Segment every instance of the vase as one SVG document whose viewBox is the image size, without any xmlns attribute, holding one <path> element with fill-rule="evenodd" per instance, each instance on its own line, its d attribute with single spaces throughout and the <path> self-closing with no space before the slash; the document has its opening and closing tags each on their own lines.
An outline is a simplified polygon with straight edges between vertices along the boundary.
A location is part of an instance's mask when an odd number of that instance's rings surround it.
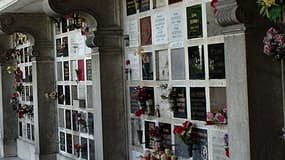
<svg viewBox="0 0 285 160">
<path fill-rule="evenodd" d="M 187 147 L 188 151 L 188 156 L 191 157 L 192 157 L 193 144 L 189 144 L 187 145 L 188 149 Z"/>
</svg>

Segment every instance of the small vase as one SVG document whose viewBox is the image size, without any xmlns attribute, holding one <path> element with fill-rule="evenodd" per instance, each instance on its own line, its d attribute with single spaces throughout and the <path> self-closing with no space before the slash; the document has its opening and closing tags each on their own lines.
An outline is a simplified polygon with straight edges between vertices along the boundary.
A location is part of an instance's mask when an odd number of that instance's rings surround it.
<svg viewBox="0 0 285 160">
<path fill-rule="evenodd" d="M 186 145 L 188 146 L 188 153 L 189 157 L 192 157 L 193 144 Z"/>
</svg>

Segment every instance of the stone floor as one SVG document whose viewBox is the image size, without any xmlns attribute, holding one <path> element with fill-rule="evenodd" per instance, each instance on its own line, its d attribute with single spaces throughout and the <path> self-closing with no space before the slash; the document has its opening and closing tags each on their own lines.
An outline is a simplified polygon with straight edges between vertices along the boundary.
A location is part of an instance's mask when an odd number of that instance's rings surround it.
<svg viewBox="0 0 285 160">
<path fill-rule="evenodd" d="M 22 160 L 16 157 L 10 157 L 8 158 L 0 158 L 0 160 Z"/>
</svg>

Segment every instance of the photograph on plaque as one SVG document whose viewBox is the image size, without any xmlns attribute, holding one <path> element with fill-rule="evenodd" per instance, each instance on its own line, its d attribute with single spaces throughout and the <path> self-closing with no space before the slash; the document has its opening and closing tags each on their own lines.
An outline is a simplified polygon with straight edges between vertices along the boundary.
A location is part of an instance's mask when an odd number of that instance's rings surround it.
<svg viewBox="0 0 285 160">
<path fill-rule="evenodd" d="M 193 145 L 193 155 L 192 159 L 195 160 L 207 160 L 209 159 L 208 154 L 208 137 L 207 130 L 203 129 L 195 128 L 192 129 L 193 136 L 195 136 L 195 141 Z"/>
<path fill-rule="evenodd" d="M 151 45 L 152 43 L 152 36 L 151 21 L 151 17 L 149 16 L 145 17 L 140 19 L 140 32 L 141 44 L 142 46 L 147 45 Z"/>
<path fill-rule="evenodd" d="M 86 80 L 88 81 L 92 81 L 92 60 L 91 59 L 87 59 L 86 62 Z"/>
<path fill-rule="evenodd" d="M 212 44 L 208 45 L 208 51 L 209 69 L 209 78 L 212 79 L 225 79 L 225 61 L 224 44 L 222 43 L 218 44 Z"/>
<path fill-rule="evenodd" d="M 172 80 L 185 80 L 186 76 L 185 69 L 185 59 L 184 48 L 179 48 L 175 49 L 172 49 L 171 52 L 171 74 Z"/>
<path fill-rule="evenodd" d="M 151 147 L 155 146 L 155 142 L 156 143 L 153 139 L 152 140 L 148 132 L 150 129 L 151 131 L 151 129 L 156 127 L 155 124 L 155 122 L 145 121 L 145 128 L 144 132 L 145 136 L 145 147 L 151 149 L 155 149 Z"/>
<path fill-rule="evenodd" d="M 141 119 L 139 118 L 131 118 L 131 143 L 133 146 L 142 147 L 143 142 L 142 137 L 143 139 L 143 132 L 142 128 Z"/>
<path fill-rule="evenodd" d="M 134 14 L 136 14 L 138 5 L 137 2 L 139 0 L 126 0 L 126 6 L 127 12 L 127 16 Z"/>
<path fill-rule="evenodd" d="M 228 134 L 225 132 L 216 130 L 214 131 L 215 130 L 211 131 L 211 135 L 210 137 L 212 140 L 212 154 L 213 160 L 229 160 L 228 153 Z"/>
<path fill-rule="evenodd" d="M 150 0 L 138 0 L 139 4 L 138 2 L 139 8 L 139 12 L 142 12 L 150 10 Z"/>
<path fill-rule="evenodd" d="M 63 63 L 64 67 L 63 65 L 64 69 L 64 81 L 68 81 L 69 79 L 69 61 L 64 61 Z"/>
<path fill-rule="evenodd" d="M 167 5 L 167 0 L 153 0 L 153 8 L 157 8 L 162 7 Z"/>
<path fill-rule="evenodd" d="M 172 3 L 182 2 L 182 0 L 168 0 L 168 4 L 174 4 Z"/>
<path fill-rule="evenodd" d="M 172 150 L 172 146 L 171 133 L 172 133 L 171 128 L 171 124 L 165 123 L 159 123 L 159 125 L 158 125 L 160 129 L 161 133 L 161 139 L 160 148 L 163 152 L 165 149 L 169 149 Z"/>
<path fill-rule="evenodd" d="M 206 99 L 205 88 L 203 87 L 191 87 L 190 90 L 190 95 L 191 113 L 191 119 L 194 120 L 206 121 Z"/>
<path fill-rule="evenodd" d="M 199 80 L 205 79 L 205 72 L 204 59 L 204 55 L 203 46 L 196 46 L 192 47 L 189 47 L 188 49 L 189 67 L 189 79 L 201 79 Z"/>
<path fill-rule="evenodd" d="M 187 23 L 188 39 L 194 38 L 198 38 L 203 36 L 202 27 L 202 10 L 201 5 L 194 5 L 196 6 L 187 7 L 186 10 L 187 19 Z"/>
<path fill-rule="evenodd" d="M 160 50 L 155 52 L 156 60 L 156 80 L 169 80 L 169 65 L 168 54 L 168 50 Z"/>
<path fill-rule="evenodd" d="M 147 53 L 142 53 L 141 59 L 142 65 L 142 76 L 143 80 L 153 80 L 153 59 L 152 52 L 145 52 Z"/>
<path fill-rule="evenodd" d="M 172 91 L 171 91 L 173 95 L 172 95 L 173 97 L 170 108 L 173 111 L 175 119 L 176 118 L 187 118 L 187 103 L 186 98 L 187 100 L 186 93 L 186 88 L 184 87 L 172 87 Z"/>
</svg>

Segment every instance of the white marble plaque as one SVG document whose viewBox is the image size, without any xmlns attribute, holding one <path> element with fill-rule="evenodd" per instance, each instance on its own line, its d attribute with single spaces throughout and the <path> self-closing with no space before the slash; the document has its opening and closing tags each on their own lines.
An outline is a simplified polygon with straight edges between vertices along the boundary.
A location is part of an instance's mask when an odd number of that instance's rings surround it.
<svg viewBox="0 0 285 160">
<path fill-rule="evenodd" d="M 129 41 L 129 47 L 137 47 L 139 45 L 138 40 L 138 24 L 137 20 L 131 20 L 133 21 L 129 21 L 127 27 L 128 27 Z"/>
<path fill-rule="evenodd" d="M 164 12 L 160 12 L 160 13 L 155 14 L 152 19 L 152 28 L 153 34 L 152 32 L 153 38 L 153 44 L 163 44 L 168 43 L 167 26 L 167 21 L 166 14 Z"/>
<path fill-rule="evenodd" d="M 212 138 L 211 136 L 212 142 L 212 146 L 213 160 L 226 160 L 230 159 L 225 155 L 225 145 L 224 138 L 225 132 L 217 131 L 212 131 Z"/>
<path fill-rule="evenodd" d="M 130 61 L 130 67 L 131 71 L 130 76 L 130 80 L 140 80 L 140 70 L 139 66 L 140 66 L 139 56 L 134 54 L 135 53 L 131 53 L 127 55 L 129 56 L 128 57 Z"/>
<path fill-rule="evenodd" d="M 179 41 L 183 40 L 184 36 L 183 27 L 183 13 L 181 9 L 176 9 L 174 10 L 170 10 L 169 15 L 169 41 L 172 42 Z"/>
<path fill-rule="evenodd" d="M 70 56 L 79 55 L 84 55 L 85 53 L 85 41 L 84 36 L 82 36 L 80 32 L 75 32 L 69 36 L 70 40 Z"/>
</svg>

